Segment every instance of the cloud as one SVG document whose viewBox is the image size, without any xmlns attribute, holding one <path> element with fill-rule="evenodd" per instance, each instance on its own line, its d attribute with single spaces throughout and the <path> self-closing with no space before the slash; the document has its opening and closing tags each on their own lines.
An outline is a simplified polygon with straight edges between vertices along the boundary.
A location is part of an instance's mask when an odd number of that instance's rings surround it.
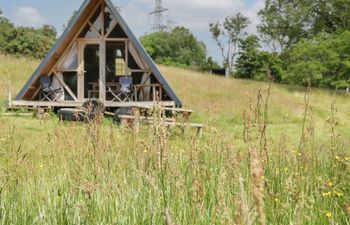
<svg viewBox="0 0 350 225">
<path fill-rule="evenodd" d="M 43 24 L 44 20 L 43 16 L 40 13 L 37 9 L 32 7 L 27 6 L 23 6 L 17 8 L 14 13 L 14 21 L 16 25 L 23 26 L 37 27 Z"/>
</svg>

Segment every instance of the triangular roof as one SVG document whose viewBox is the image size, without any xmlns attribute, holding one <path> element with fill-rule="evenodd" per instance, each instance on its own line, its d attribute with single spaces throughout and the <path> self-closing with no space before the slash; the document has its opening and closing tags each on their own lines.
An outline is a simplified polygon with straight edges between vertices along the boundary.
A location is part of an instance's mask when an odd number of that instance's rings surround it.
<svg viewBox="0 0 350 225">
<path fill-rule="evenodd" d="M 88 9 L 94 8 L 92 7 L 97 4 L 102 0 L 85 0 L 82 5 L 76 13 L 67 27 L 61 36 L 54 45 L 27 82 L 17 96 L 15 100 L 22 100 L 25 95 L 28 91 L 31 86 L 44 72 L 46 67 L 50 62 L 57 61 L 63 53 L 63 49 L 67 48 L 69 42 L 77 31 L 79 27 L 78 22 L 85 19 Z M 113 4 L 110 0 L 104 0 L 106 5 L 111 11 L 117 20 L 119 24 L 135 47 L 160 84 L 161 84 L 171 100 L 175 102 L 178 107 L 181 107 L 182 105 L 181 101 L 172 89 L 153 61 L 140 42 L 135 36 L 127 24 Z"/>
</svg>

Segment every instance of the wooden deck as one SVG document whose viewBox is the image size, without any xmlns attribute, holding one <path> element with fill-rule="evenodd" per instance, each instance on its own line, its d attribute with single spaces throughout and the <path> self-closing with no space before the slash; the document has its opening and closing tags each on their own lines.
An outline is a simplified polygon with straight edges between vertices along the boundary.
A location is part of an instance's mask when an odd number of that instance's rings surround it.
<svg viewBox="0 0 350 225">
<path fill-rule="evenodd" d="M 85 102 L 73 101 L 52 102 L 40 101 L 12 101 L 11 103 L 13 107 L 19 106 L 28 107 L 77 107 L 81 106 Z M 123 107 L 151 107 L 155 105 L 155 102 L 151 101 L 147 102 L 117 102 L 105 101 L 104 103 L 106 107 L 118 108 Z M 163 101 L 162 104 L 165 107 L 175 107 L 175 102 L 171 101 Z"/>
</svg>

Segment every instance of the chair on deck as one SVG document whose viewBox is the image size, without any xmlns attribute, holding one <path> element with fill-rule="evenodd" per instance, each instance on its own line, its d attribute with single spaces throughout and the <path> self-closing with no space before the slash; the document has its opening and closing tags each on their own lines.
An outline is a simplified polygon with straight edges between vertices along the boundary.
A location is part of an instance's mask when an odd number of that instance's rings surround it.
<svg viewBox="0 0 350 225">
<path fill-rule="evenodd" d="M 63 89 L 61 88 L 54 89 L 52 86 L 52 77 L 50 76 L 43 76 L 40 78 L 41 90 L 39 96 L 40 101 L 48 101 L 52 102 L 55 101 L 62 96 Z"/>
<path fill-rule="evenodd" d="M 119 81 L 120 85 L 120 89 L 118 90 L 112 90 L 110 87 L 108 90 L 111 94 L 113 97 L 112 101 L 128 102 L 133 101 L 133 95 L 132 88 L 133 78 L 130 76 L 123 76 L 125 77 L 120 77 Z"/>
</svg>

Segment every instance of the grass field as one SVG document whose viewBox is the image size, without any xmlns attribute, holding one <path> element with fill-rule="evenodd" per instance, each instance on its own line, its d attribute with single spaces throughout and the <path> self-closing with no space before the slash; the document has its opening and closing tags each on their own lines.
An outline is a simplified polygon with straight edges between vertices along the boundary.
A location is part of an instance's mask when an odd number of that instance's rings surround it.
<svg viewBox="0 0 350 225">
<path fill-rule="evenodd" d="M 160 66 L 161 70 L 186 107 L 194 109 L 193 121 L 206 124 L 204 136 L 199 141 L 191 135 L 185 137 L 175 134 L 169 136 L 160 118 L 152 126 L 151 133 L 146 127 L 137 138 L 111 124 L 111 120 L 105 118 L 102 123 L 84 124 L 72 124 L 60 123 L 54 115 L 45 120 L 25 117 L 0 115 L 0 224 L 350 224 L 350 150 L 350 97 L 324 90 L 312 89 L 306 99 L 310 99 L 309 104 L 305 104 L 305 88 L 273 84 L 270 90 L 268 83 L 223 78 L 181 69 Z M 37 61 L 0 55 L 0 103 L 5 106 L 7 97 L 7 84 L 10 79 L 14 97 L 37 65 Z M 269 90 L 271 94 L 265 105 Z"/>
</svg>

